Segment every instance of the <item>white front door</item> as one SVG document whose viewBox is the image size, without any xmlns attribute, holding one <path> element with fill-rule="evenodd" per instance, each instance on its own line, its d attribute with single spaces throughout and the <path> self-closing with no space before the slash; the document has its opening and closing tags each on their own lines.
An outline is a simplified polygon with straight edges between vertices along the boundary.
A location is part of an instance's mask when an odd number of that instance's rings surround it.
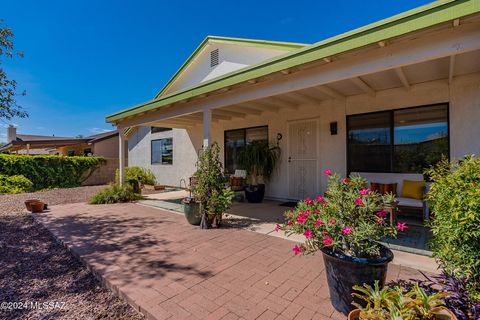
<svg viewBox="0 0 480 320">
<path fill-rule="evenodd" d="M 299 200 L 308 197 L 315 197 L 317 192 L 317 120 L 303 120 L 299 121 L 289 122 L 288 137 L 288 166 L 289 188 L 289 194 L 290 198 Z"/>
</svg>

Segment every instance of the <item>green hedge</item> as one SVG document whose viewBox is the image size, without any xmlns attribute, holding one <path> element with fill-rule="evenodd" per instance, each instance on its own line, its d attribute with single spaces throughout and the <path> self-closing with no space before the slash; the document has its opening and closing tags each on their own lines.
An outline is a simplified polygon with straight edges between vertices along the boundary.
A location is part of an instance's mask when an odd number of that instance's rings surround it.
<svg viewBox="0 0 480 320">
<path fill-rule="evenodd" d="M 105 162 L 105 159 L 100 157 L 74 157 L 52 156 L 29 156 L 0 154 L 0 174 L 9 176 L 22 175 L 28 179 L 33 183 L 33 190 L 39 190 L 49 188 L 60 188 L 80 186 L 83 181 L 97 168 Z"/>
<path fill-rule="evenodd" d="M 0 174 L 0 194 L 9 194 L 27 192 L 32 190 L 33 184 L 31 181 L 22 175 L 18 175 L 8 176 Z"/>
</svg>

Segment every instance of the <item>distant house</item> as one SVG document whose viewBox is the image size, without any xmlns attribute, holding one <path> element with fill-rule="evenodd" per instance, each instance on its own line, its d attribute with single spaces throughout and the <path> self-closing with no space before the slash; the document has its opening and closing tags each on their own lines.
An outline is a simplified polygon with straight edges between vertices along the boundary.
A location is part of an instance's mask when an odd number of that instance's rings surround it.
<svg viewBox="0 0 480 320">
<path fill-rule="evenodd" d="M 43 136 L 39 135 L 19 134 L 14 126 L 10 125 L 7 129 L 7 142 L 4 146 L 0 147 L 0 152 L 7 153 L 24 154 L 37 155 L 41 154 L 48 155 L 79 156 L 101 156 L 107 158 L 118 158 L 118 131 L 114 130 L 90 136 L 78 138 L 72 137 Z"/>
<path fill-rule="evenodd" d="M 98 184 L 104 184 L 114 181 L 116 168 L 118 168 L 119 147 L 117 130 L 110 131 L 90 136 L 80 138 L 18 134 L 15 127 L 11 125 L 7 128 L 7 143 L 0 147 L 0 153 L 20 154 L 31 155 L 48 155 L 71 156 L 97 156 L 104 157 L 107 161 L 105 165 L 95 171 L 95 173 L 84 183 L 89 185 Z"/>
</svg>

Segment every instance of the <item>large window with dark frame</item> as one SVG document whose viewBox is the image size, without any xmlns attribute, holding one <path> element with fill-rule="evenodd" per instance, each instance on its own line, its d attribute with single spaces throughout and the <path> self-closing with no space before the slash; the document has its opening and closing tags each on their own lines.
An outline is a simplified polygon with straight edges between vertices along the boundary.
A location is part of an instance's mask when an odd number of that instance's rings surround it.
<svg viewBox="0 0 480 320">
<path fill-rule="evenodd" d="M 449 136 L 448 103 L 428 106 L 418 107 L 347 116 L 347 163 L 349 172 L 386 172 L 409 173 L 423 173 L 424 169 L 438 162 L 444 156 L 449 158 Z"/>
<path fill-rule="evenodd" d="M 164 165 L 169 164 L 173 164 L 173 138 L 165 138 L 163 139 L 157 139 L 151 141 L 151 164 L 160 164 Z"/>
<path fill-rule="evenodd" d="M 225 168 L 227 172 L 232 173 L 237 169 L 241 169 L 238 164 L 238 154 L 243 150 L 244 146 L 252 141 L 268 141 L 268 126 L 258 126 L 260 127 L 255 127 L 238 129 L 225 131 L 224 142 Z"/>
</svg>

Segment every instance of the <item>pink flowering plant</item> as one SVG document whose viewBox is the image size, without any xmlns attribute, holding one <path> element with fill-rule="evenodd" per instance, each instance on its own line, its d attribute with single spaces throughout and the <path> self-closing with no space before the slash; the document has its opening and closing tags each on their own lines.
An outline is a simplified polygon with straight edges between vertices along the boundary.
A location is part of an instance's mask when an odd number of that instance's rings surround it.
<svg viewBox="0 0 480 320">
<path fill-rule="evenodd" d="M 359 176 L 351 176 L 342 180 L 339 175 L 327 170 L 323 173 L 329 176 L 328 187 L 324 197 L 320 196 L 315 199 L 308 198 L 300 202 L 294 210 L 285 212 L 285 222 L 283 226 L 277 226 L 278 230 L 283 230 L 288 234 L 299 234 L 305 237 L 305 244 L 297 245 L 293 248 L 295 255 L 313 253 L 324 248 L 328 248 L 335 252 L 354 257 L 371 258 L 380 257 L 380 248 L 379 241 L 386 236 L 395 237 L 398 229 L 402 231 L 408 227 L 403 223 L 399 223 L 395 226 L 391 226 L 387 218 L 388 214 L 384 209 L 390 206 L 396 201 L 393 194 L 382 195 L 367 188 L 367 181 Z"/>
</svg>

